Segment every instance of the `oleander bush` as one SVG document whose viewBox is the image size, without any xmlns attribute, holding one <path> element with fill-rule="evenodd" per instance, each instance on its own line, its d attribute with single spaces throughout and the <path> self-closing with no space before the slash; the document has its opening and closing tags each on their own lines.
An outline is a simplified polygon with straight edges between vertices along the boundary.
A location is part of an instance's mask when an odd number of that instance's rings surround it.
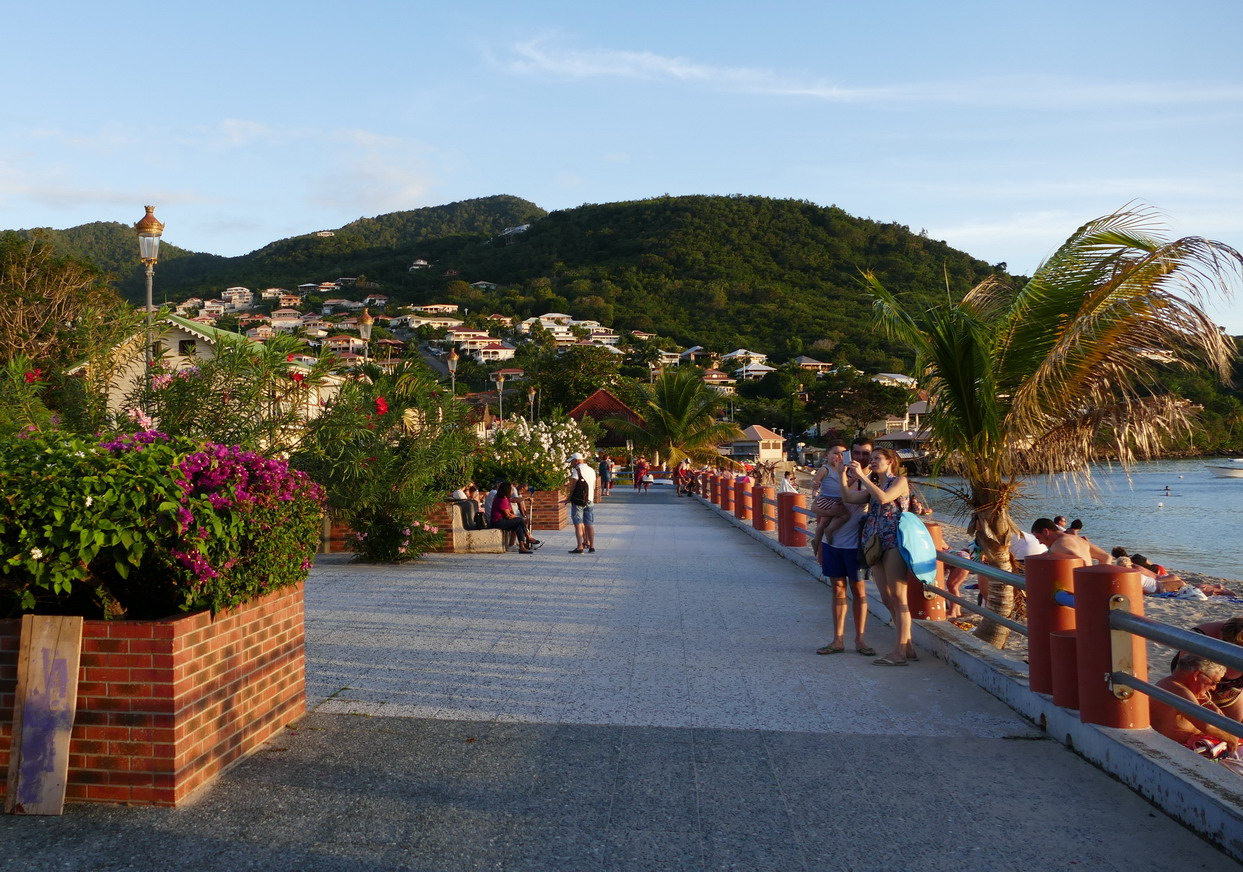
<svg viewBox="0 0 1243 872">
<path fill-rule="evenodd" d="M 476 477 L 480 486 L 490 486 L 492 482 L 504 480 L 527 485 L 539 490 L 554 490 L 564 485 L 569 477 L 566 460 L 574 453 L 581 453 L 590 460 L 593 451 L 592 442 L 574 419 L 544 420 L 531 424 L 516 416 L 493 431 L 477 450 Z"/>
<path fill-rule="evenodd" d="M 287 464 L 247 450 L 175 437 L 151 429 L 98 440 L 52 430 L 0 437 L 0 614 L 33 611 L 109 618 L 159 618 L 181 611 L 221 610 L 304 579 L 319 541 L 323 494 L 319 486 Z"/>
</svg>

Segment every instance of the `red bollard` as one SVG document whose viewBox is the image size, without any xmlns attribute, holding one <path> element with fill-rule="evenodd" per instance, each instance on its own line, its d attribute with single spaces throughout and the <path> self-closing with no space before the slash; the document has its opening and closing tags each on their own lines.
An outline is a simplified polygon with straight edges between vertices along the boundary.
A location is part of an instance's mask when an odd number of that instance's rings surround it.
<svg viewBox="0 0 1243 872">
<path fill-rule="evenodd" d="M 721 497 L 720 508 L 727 513 L 732 513 L 734 501 L 735 483 L 732 479 L 727 479 L 721 481 Z"/>
<path fill-rule="evenodd" d="M 807 543 L 807 535 L 795 530 L 796 526 L 806 527 L 811 518 L 793 510 L 797 508 L 806 508 L 806 495 L 799 493 L 779 493 L 777 497 L 779 509 L 779 520 L 778 537 L 780 544 L 796 548 L 805 547 Z"/>
<path fill-rule="evenodd" d="M 907 575 L 908 590 L 906 595 L 912 619 L 936 621 L 943 621 L 947 619 L 946 600 L 939 595 L 924 589 L 924 583 L 908 570 Z M 940 525 L 934 521 L 924 521 L 938 551 L 947 549 Z M 944 565 L 938 560 L 934 586 L 944 589 Z"/>
<path fill-rule="evenodd" d="M 776 524 L 770 520 L 766 520 L 770 508 L 765 504 L 765 500 L 774 500 L 775 488 L 771 486 L 752 486 L 752 521 L 753 529 L 764 532 L 770 532 L 776 529 Z"/>
<path fill-rule="evenodd" d="M 1074 570 L 1076 629 L 1078 641 L 1078 685 L 1081 721 L 1102 726 L 1130 729 L 1149 728 L 1149 696 L 1120 686 L 1117 693 L 1109 690 L 1106 677 L 1113 672 L 1113 634 L 1109 622 L 1111 599 L 1118 595 L 1127 597 L 1132 613 L 1143 615 L 1143 595 L 1140 574 L 1134 570 L 1115 566 L 1087 566 Z M 1147 658 L 1144 638 L 1125 633 L 1120 639 L 1120 648 L 1126 655 L 1137 678 L 1147 681 Z"/>
<path fill-rule="evenodd" d="M 721 480 L 720 476 L 715 474 L 710 477 L 710 499 L 713 505 L 720 506 L 721 500 Z"/>
<path fill-rule="evenodd" d="M 1077 653 L 1077 633 L 1073 630 L 1051 632 L 1049 636 L 1052 669 L 1051 674 L 1052 700 L 1055 705 L 1074 710 L 1079 709 Z"/>
<path fill-rule="evenodd" d="M 734 514 L 737 519 L 745 521 L 751 520 L 752 498 L 749 482 L 736 481 L 734 485 Z"/>
<path fill-rule="evenodd" d="M 1025 574 L 1027 595 L 1029 686 L 1033 692 L 1053 694 L 1053 674 L 1055 667 L 1051 652 L 1050 633 L 1071 631 L 1076 628 L 1074 609 L 1056 604 L 1054 597 L 1059 590 L 1074 593 L 1074 570 L 1083 566 L 1083 560 L 1070 555 L 1045 553 L 1029 557 L 1025 562 Z"/>
</svg>

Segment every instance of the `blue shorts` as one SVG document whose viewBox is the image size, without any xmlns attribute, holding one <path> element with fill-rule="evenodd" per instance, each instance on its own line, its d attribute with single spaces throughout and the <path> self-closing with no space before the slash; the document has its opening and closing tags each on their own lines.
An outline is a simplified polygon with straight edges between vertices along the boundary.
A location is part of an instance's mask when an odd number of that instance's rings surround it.
<svg viewBox="0 0 1243 872">
<path fill-rule="evenodd" d="M 571 523 L 576 526 L 583 524 L 594 526 L 594 521 L 593 504 L 581 507 L 574 504 L 570 504 Z"/>
<path fill-rule="evenodd" d="M 822 545 L 821 552 L 823 574 L 830 579 L 844 578 L 851 582 L 859 581 L 859 565 L 857 548 L 845 549 Z"/>
</svg>

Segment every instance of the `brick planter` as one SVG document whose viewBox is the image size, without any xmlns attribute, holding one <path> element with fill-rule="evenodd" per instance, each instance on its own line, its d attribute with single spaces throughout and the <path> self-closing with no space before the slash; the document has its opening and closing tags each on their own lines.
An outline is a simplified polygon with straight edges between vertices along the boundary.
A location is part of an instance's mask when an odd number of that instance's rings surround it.
<svg viewBox="0 0 1243 872">
<path fill-rule="evenodd" d="M 156 621 L 86 621 L 84 625 L 76 716 L 71 739 L 67 799 L 175 806 L 305 713 L 304 590 L 300 583 L 215 616 L 205 612 Z M 7 772 L 15 696 L 20 620 L 0 620 L 0 768 Z M 0 796 L 7 789 L 0 779 Z"/>
<path fill-rule="evenodd" d="M 539 530 L 559 530 L 568 526 L 568 506 L 562 503 L 567 497 L 567 491 L 565 487 L 555 490 L 537 490 L 533 497 L 532 520 L 532 529 Z"/>
</svg>

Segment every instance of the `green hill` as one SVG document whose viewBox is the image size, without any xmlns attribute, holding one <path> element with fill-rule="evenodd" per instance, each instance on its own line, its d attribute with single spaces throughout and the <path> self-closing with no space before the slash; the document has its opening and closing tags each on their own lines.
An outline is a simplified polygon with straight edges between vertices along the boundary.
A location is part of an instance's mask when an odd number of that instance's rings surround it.
<svg viewBox="0 0 1243 872">
<path fill-rule="evenodd" d="M 858 280 L 861 269 L 875 270 L 889 288 L 933 300 L 945 294 L 946 282 L 958 294 L 995 270 L 991 266 L 903 226 L 854 217 L 841 210 L 801 201 L 748 197 L 688 196 L 583 206 L 549 214 L 519 197 L 497 196 L 358 220 L 325 237 L 310 235 L 281 240 L 242 257 L 226 258 L 162 246 L 156 284 L 158 300 L 214 295 L 227 286 L 284 287 L 345 276 L 366 277 L 397 303 L 458 302 L 475 312 L 527 316 L 553 310 L 602 321 L 621 330 L 641 329 L 719 350 L 748 346 L 780 356 L 806 353 L 828 360 L 840 355 L 869 370 L 897 368 L 903 364 L 870 331 Z M 66 251 L 90 259 L 118 276 L 118 288 L 131 299 L 139 299 L 142 286 L 132 229 L 118 224 L 96 224 L 50 233 Z M 498 291 L 480 291 L 467 285 L 478 280 L 497 283 Z M 528 231 L 501 238 L 503 229 L 529 223 Z M 431 268 L 412 272 L 408 268 L 417 257 L 431 262 Z"/>
</svg>

